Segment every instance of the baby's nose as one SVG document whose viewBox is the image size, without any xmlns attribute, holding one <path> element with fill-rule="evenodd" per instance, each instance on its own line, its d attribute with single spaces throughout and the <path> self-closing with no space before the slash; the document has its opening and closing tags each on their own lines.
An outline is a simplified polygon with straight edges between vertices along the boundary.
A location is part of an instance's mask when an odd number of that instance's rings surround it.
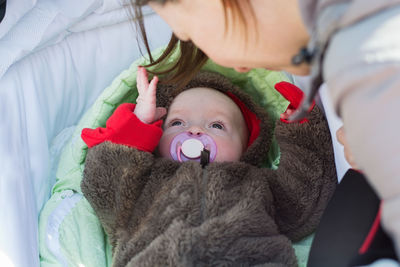
<svg viewBox="0 0 400 267">
<path fill-rule="evenodd" d="M 195 126 L 193 126 L 188 129 L 188 134 L 191 135 L 197 136 L 201 136 L 204 132 L 202 129 L 202 128 Z"/>
</svg>

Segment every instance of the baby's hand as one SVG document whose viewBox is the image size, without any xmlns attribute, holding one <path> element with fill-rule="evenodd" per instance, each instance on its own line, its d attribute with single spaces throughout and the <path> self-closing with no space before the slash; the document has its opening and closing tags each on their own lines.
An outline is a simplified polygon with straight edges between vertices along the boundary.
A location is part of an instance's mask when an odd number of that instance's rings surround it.
<svg viewBox="0 0 400 267">
<path fill-rule="evenodd" d="M 288 123 L 292 123 L 294 121 L 289 121 L 288 119 L 299 107 L 304 97 L 304 94 L 301 89 L 294 85 L 288 82 L 283 81 L 278 83 L 274 86 L 277 91 L 286 99 L 289 101 L 289 106 L 288 106 L 286 111 L 280 115 L 280 118 L 282 122 Z M 303 119 L 297 122 L 301 123 L 308 122 L 308 119 Z M 313 108 L 315 104 L 314 101 L 311 107 L 310 107 L 309 111 L 310 113 Z"/>
<path fill-rule="evenodd" d="M 158 77 L 155 75 L 149 84 L 146 68 L 139 66 L 137 73 L 137 87 L 139 95 L 136 101 L 137 103 L 135 108 L 134 113 L 143 123 L 150 124 L 157 120 L 161 118 L 167 113 L 165 108 L 160 107 L 156 107 L 156 88 L 158 81 Z"/>
</svg>

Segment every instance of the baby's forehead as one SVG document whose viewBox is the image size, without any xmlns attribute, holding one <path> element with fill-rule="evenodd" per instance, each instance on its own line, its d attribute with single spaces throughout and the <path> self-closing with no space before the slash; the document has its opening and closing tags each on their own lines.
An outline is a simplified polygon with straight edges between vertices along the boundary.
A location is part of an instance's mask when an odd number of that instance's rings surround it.
<svg viewBox="0 0 400 267">
<path fill-rule="evenodd" d="M 194 100 L 201 101 L 199 100 L 210 102 L 210 101 L 215 102 L 222 102 L 219 104 L 226 104 L 228 103 L 236 105 L 229 96 L 228 96 L 224 93 L 219 91 L 219 90 L 207 87 L 194 87 L 196 88 L 191 88 L 184 91 L 178 94 L 174 99 L 172 103 L 177 102 L 183 102 L 189 100 Z"/>
<path fill-rule="evenodd" d="M 233 100 L 229 96 L 222 92 L 218 90 L 212 88 L 204 87 L 197 87 L 195 88 L 187 89 L 175 97 L 171 104 L 169 108 L 169 113 L 174 113 L 176 112 L 183 113 L 188 110 L 195 110 L 201 112 L 213 112 L 226 115 L 229 117 L 234 117 L 241 116 L 242 114 L 239 108 Z"/>
</svg>

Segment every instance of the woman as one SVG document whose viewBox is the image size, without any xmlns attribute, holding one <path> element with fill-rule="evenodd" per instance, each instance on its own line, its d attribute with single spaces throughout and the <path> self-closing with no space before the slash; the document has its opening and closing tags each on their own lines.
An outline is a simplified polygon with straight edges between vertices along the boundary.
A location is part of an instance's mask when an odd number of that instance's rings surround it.
<svg viewBox="0 0 400 267">
<path fill-rule="evenodd" d="M 166 0 L 141 0 L 134 4 L 136 15 L 140 18 L 140 5 L 149 4 L 173 29 L 174 35 L 164 55 L 151 65 L 162 63 L 178 44 L 181 48 L 181 60 L 168 71 L 174 72 L 173 81 L 188 79 L 198 70 L 208 57 L 222 65 L 234 68 L 238 71 L 246 71 L 252 68 L 266 68 L 274 70 L 285 70 L 295 74 L 303 75 L 311 72 L 314 88 L 318 88 L 323 77 L 329 88 L 337 112 L 343 120 L 346 131 L 346 138 L 357 165 L 364 173 L 382 200 L 382 221 L 385 228 L 393 238 L 398 256 L 400 255 L 400 176 L 400 157 L 398 151 L 400 147 L 400 140 L 397 136 L 400 129 L 396 112 L 400 97 L 400 35 L 397 31 L 400 27 L 400 0 L 289 0 L 285 1 L 245 0 L 223 0 L 219 1 L 189 0 L 170 1 Z M 307 34 L 306 25 L 311 35 Z M 143 33 L 145 28 L 140 24 Z"/>
</svg>

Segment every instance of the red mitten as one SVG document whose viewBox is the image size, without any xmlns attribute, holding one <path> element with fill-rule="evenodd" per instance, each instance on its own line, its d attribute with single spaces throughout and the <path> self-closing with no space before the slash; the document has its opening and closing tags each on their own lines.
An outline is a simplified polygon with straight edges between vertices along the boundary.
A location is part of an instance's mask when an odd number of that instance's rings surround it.
<svg viewBox="0 0 400 267">
<path fill-rule="evenodd" d="M 290 102 L 289 106 L 288 106 L 286 111 L 282 114 L 284 114 L 286 118 L 283 118 L 281 116 L 281 121 L 286 123 L 290 123 L 292 122 L 286 119 L 292 112 L 293 112 L 299 107 L 304 97 L 304 95 L 303 91 L 296 86 L 288 82 L 283 81 L 278 83 L 274 86 L 277 91 L 286 99 Z M 309 110 L 309 112 L 313 109 L 315 105 L 315 101 L 314 100 Z M 307 119 L 302 119 L 304 120 L 299 121 L 299 123 L 309 122 L 308 121 Z"/>
<path fill-rule="evenodd" d="M 136 104 L 126 103 L 120 105 L 114 112 L 112 116 L 106 121 L 106 128 L 99 127 L 95 129 L 86 128 L 82 130 L 81 136 L 83 140 L 88 146 L 90 148 L 99 144 L 105 141 L 109 141 L 113 143 L 125 145 L 144 151 L 153 152 L 158 144 L 163 132 L 161 126 L 163 125 L 161 120 L 155 122 L 151 124 L 146 124 L 139 120 L 133 112 Z"/>
</svg>

